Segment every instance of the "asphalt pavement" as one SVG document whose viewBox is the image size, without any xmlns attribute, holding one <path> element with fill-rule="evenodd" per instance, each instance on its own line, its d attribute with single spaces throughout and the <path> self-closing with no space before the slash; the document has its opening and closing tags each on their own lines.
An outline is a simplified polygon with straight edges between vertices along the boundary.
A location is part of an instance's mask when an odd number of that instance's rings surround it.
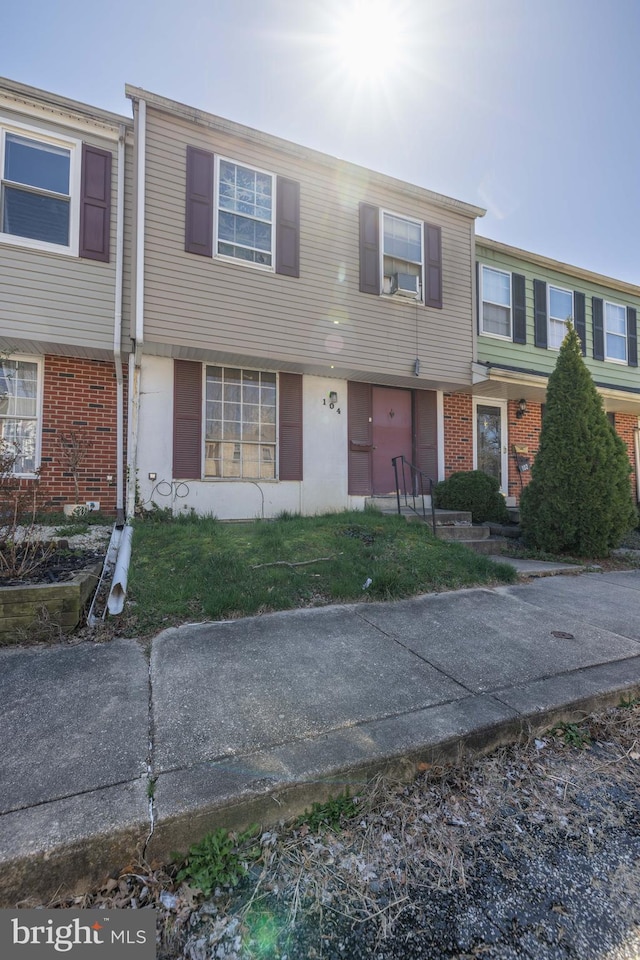
<svg viewBox="0 0 640 960">
<path fill-rule="evenodd" d="M 14 906 L 30 896 L 42 898 L 85 886 L 144 855 L 148 861 L 167 859 L 213 828 L 275 823 L 380 772 L 411 776 L 419 763 L 469 750 L 483 750 L 635 694 L 640 688 L 640 571 L 584 573 L 572 576 L 546 576 L 555 571 L 539 566 L 520 571 L 535 578 L 514 586 L 445 592 L 394 603 L 365 603 L 298 610 L 240 620 L 183 626 L 160 633 L 149 646 L 135 640 L 0 650 L 2 792 L 0 802 L 0 905 Z"/>
</svg>

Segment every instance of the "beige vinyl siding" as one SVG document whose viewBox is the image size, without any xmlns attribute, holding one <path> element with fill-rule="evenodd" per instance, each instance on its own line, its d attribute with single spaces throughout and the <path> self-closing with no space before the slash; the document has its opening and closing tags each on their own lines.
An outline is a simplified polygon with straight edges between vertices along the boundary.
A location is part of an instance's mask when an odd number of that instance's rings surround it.
<svg viewBox="0 0 640 960">
<path fill-rule="evenodd" d="M 75 346 L 83 350 L 83 355 L 102 355 L 113 348 L 117 183 L 117 134 L 111 139 L 74 130 L 72 125 L 45 123 L 38 119 L 1 109 L 0 116 L 29 125 L 33 129 L 70 137 L 112 152 L 111 235 L 110 263 L 106 263 L 0 242 L 0 286 L 2 290 L 2 308 L 0 312 L 0 340 L 12 343 L 16 350 L 22 341 L 33 346 L 40 343 L 50 348 Z M 129 215 L 127 225 L 130 250 L 131 223 Z M 128 154 L 132 159 L 132 148 L 128 147 Z"/>
<path fill-rule="evenodd" d="M 421 357 L 421 379 L 460 384 L 469 383 L 472 354 L 472 218 L 367 183 L 366 171 L 337 161 L 335 167 L 283 154 L 264 144 L 215 133 L 149 107 L 147 114 L 147 164 L 145 254 L 145 343 L 234 355 L 259 356 L 303 369 L 339 367 L 374 376 L 411 377 L 415 356 Z M 184 252 L 186 149 L 189 144 L 300 182 L 300 279 L 284 277 L 246 265 L 191 255 Z M 412 301 L 361 294 L 359 290 L 359 205 L 361 201 L 442 227 L 443 269 L 443 310 L 427 308 Z"/>
<path fill-rule="evenodd" d="M 594 380 L 598 383 L 606 383 L 621 389 L 640 387 L 640 376 L 638 368 L 615 362 L 593 360 L 593 349 L 592 296 L 614 303 L 634 307 L 640 311 L 640 298 L 597 282 L 591 282 L 581 276 L 573 276 L 568 272 L 526 262 L 518 257 L 485 248 L 478 241 L 476 253 L 478 263 L 508 272 L 525 276 L 527 344 L 521 345 L 505 340 L 479 334 L 477 340 L 477 361 L 505 365 L 549 375 L 556 365 L 559 350 L 551 348 L 544 349 L 534 345 L 534 324 L 533 279 L 540 279 L 547 283 L 567 290 L 585 293 L 586 342 L 586 352 L 585 362 Z"/>
</svg>

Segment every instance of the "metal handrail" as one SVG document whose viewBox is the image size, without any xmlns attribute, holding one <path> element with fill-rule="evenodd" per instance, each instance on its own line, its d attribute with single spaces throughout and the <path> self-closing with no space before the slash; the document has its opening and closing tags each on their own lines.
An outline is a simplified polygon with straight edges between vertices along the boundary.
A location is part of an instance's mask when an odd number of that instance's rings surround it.
<svg viewBox="0 0 640 960">
<path fill-rule="evenodd" d="M 431 500 L 431 523 L 434 536 L 436 535 L 436 523 L 433 491 L 434 481 L 416 466 L 406 459 L 403 454 L 392 458 L 395 477 L 398 512 L 401 515 L 401 492 L 404 499 L 404 504 L 411 509 L 419 516 L 420 512 L 416 505 L 416 500 L 421 500 L 422 514 L 423 521 L 427 522 L 427 517 L 425 499 L 425 483 L 428 484 L 427 494 Z M 410 487 L 408 492 L 407 485 L 407 469 L 409 474 Z M 401 465 L 401 473 L 399 477 L 398 461 Z M 402 490 L 399 480 L 402 479 Z"/>
</svg>

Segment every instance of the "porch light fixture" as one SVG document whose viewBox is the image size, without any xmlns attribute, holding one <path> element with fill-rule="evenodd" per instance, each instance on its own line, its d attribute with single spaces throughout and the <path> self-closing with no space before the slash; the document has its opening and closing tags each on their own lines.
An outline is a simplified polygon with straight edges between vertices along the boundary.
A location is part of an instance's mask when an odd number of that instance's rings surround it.
<svg viewBox="0 0 640 960">
<path fill-rule="evenodd" d="M 329 402 L 336 403 L 338 400 L 338 395 L 336 391 L 330 391 L 329 394 Z"/>
<path fill-rule="evenodd" d="M 527 406 L 525 398 L 519 400 L 518 404 L 518 408 L 516 412 L 516 418 L 521 419 L 527 412 Z"/>
</svg>

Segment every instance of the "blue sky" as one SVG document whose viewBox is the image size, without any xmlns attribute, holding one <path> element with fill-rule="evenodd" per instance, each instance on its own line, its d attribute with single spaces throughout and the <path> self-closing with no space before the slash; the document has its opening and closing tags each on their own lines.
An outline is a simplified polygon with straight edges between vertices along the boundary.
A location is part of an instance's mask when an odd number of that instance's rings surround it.
<svg viewBox="0 0 640 960">
<path fill-rule="evenodd" d="M 476 226 L 479 234 L 640 285 L 640 0 L 395 0 L 376 18 L 373 0 L 365 5 L 369 29 L 378 21 L 383 37 L 396 33 L 395 65 L 390 51 L 371 59 L 370 75 L 356 78 L 336 50 L 336 29 L 353 0 L 113 0 L 103 5 L 85 0 L 20 0 L 3 10 L 1 74 L 10 78 L 130 116 L 130 107 L 124 96 L 125 82 L 483 207 L 489 212 Z"/>
</svg>

